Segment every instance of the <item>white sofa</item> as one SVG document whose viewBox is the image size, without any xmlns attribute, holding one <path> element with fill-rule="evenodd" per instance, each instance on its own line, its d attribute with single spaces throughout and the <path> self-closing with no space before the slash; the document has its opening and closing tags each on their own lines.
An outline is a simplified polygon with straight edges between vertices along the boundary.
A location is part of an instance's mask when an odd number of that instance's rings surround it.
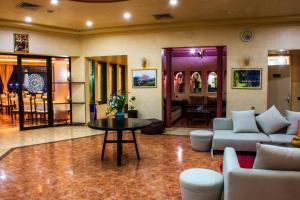
<svg viewBox="0 0 300 200">
<path fill-rule="evenodd" d="M 289 143 L 294 136 L 295 135 L 287 135 L 284 130 L 280 132 L 269 135 L 262 132 L 258 133 L 233 133 L 233 123 L 231 118 L 215 118 L 213 122 L 213 131 L 214 133 L 212 143 L 212 150 L 223 150 L 227 147 L 232 147 L 238 151 L 251 151 L 256 152 L 256 143 L 262 142 L 263 143 Z"/>
<path fill-rule="evenodd" d="M 286 171 L 272 170 L 254 169 L 250 169 L 240 168 L 235 150 L 232 148 L 226 148 L 224 152 L 223 163 L 224 187 L 224 200 L 294 200 L 299 199 L 300 177 L 300 171 Z"/>
</svg>

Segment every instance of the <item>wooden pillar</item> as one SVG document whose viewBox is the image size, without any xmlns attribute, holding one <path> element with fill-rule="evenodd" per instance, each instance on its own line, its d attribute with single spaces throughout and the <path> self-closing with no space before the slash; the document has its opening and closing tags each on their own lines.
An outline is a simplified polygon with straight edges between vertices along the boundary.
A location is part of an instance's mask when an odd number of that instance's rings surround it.
<svg viewBox="0 0 300 200">
<path fill-rule="evenodd" d="M 223 108 L 222 104 L 223 96 L 223 51 L 224 47 L 222 46 L 218 46 L 217 49 L 217 117 L 222 117 L 223 113 Z"/>
<path fill-rule="evenodd" d="M 166 127 L 170 127 L 172 126 L 171 111 L 172 107 L 171 103 L 172 99 L 172 83 L 171 85 L 172 77 L 172 49 L 170 48 L 166 49 L 165 48 L 166 63 L 165 61 L 166 71 L 166 98 L 165 102 L 166 110 Z"/>
</svg>

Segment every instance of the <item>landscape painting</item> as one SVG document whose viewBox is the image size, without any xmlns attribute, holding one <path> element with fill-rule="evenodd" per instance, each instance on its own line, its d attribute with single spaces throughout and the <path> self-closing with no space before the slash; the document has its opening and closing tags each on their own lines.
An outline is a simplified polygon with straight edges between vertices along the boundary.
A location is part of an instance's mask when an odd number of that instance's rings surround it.
<svg viewBox="0 0 300 200">
<path fill-rule="evenodd" d="M 157 70 L 155 69 L 146 69 L 144 70 L 132 70 L 133 83 L 133 87 L 136 88 L 152 88 L 157 87 Z"/>
<path fill-rule="evenodd" d="M 261 68 L 253 68 L 249 69 L 237 68 L 233 68 L 232 73 L 232 77 L 233 79 L 232 84 L 232 88 L 235 89 L 260 89 L 262 88 L 261 84 L 262 84 L 261 72 L 262 72 Z"/>
</svg>

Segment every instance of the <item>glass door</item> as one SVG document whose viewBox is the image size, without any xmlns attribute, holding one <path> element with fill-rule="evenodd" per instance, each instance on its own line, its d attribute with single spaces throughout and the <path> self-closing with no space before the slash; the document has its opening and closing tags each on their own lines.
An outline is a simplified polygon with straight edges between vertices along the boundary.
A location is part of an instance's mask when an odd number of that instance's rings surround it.
<svg viewBox="0 0 300 200">
<path fill-rule="evenodd" d="M 46 127 L 53 125 L 53 113 L 48 111 L 53 111 L 51 102 L 52 97 L 51 78 L 51 57 L 32 56 L 20 55 L 18 58 L 18 78 L 19 86 L 18 90 L 19 108 L 19 115 L 20 129 L 23 130 L 35 128 Z"/>
<path fill-rule="evenodd" d="M 70 69 L 69 58 L 52 58 L 52 91 L 53 117 L 53 121 L 54 125 L 62 125 L 71 124 L 71 108 L 70 87 L 71 85 L 70 80 L 71 82 L 70 75 Z"/>
</svg>

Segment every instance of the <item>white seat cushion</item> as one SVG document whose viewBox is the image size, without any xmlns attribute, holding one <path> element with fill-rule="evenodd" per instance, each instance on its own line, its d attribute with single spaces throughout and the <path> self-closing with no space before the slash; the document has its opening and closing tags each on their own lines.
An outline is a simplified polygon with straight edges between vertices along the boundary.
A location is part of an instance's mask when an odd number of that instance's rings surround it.
<svg viewBox="0 0 300 200">
<path fill-rule="evenodd" d="M 256 151 L 256 143 L 263 142 L 270 142 L 270 138 L 266 135 L 262 133 L 235 133 L 231 130 L 215 130 L 214 133 L 212 146 L 214 150 L 223 150 L 227 147 L 232 147 L 236 149 L 234 150 L 241 151 Z"/>
<path fill-rule="evenodd" d="M 283 134 L 273 134 L 269 135 L 270 138 L 272 143 L 277 144 L 283 144 L 281 143 L 286 144 L 291 143 L 292 138 L 296 136 L 293 135 Z"/>
</svg>

